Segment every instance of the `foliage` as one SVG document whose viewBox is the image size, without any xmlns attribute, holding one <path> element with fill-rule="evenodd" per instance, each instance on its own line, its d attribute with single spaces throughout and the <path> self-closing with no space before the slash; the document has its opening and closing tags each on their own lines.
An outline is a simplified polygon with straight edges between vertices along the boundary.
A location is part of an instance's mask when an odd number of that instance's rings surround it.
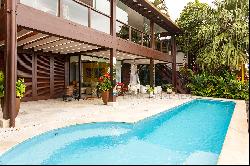
<svg viewBox="0 0 250 166">
<path fill-rule="evenodd" d="M 228 66 L 232 70 L 237 70 L 241 63 L 246 63 L 247 60 L 246 55 L 246 51 L 248 51 L 249 41 L 249 34 L 248 25 L 249 19 L 248 14 L 249 2 L 246 0 L 229 0 L 215 1 L 215 8 L 210 7 L 207 3 L 201 3 L 197 0 L 188 4 L 182 12 L 180 17 L 176 22 L 183 31 L 183 35 L 179 36 L 177 40 L 179 45 L 184 52 L 197 58 L 196 62 L 202 70 L 208 70 L 212 73 L 222 66 Z"/>
<path fill-rule="evenodd" d="M 237 79 L 236 75 L 231 72 L 224 70 L 219 74 L 216 74 L 216 75 L 206 72 L 197 73 L 193 73 L 191 70 L 187 71 L 182 70 L 182 74 L 186 73 L 185 74 L 189 73 L 188 78 L 189 78 L 189 82 L 186 87 L 190 89 L 192 95 L 194 95 L 206 97 L 215 97 L 222 98 L 235 99 L 239 99 L 248 100 L 249 98 L 249 87 L 248 82 L 243 82 Z"/>
<path fill-rule="evenodd" d="M 19 97 L 21 99 L 24 95 L 26 89 L 26 85 L 25 84 L 24 79 L 19 78 L 16 83 L 16 97 Z M 3 97 L 4 95 L 4 75 L 2 71 L 0 71 L 0 97 Z"/>
<path fill-rule="evenodd" d="M 164 90 L 165 92 L 169 89 L 171 89 L 172 91 L 173 87 L 172 84 L 166 84 L 162 85 L 163 92 Z"/>
<path fill-rule="evenodd" d="M 18 81 L 16 83 L 16 96 L 20 98 L 21 99 L 24 95 L 26 88 L 26 86 L 24 82 L 24 79 L 18 79 Z"/>
<path fill-rule="evenodd" d="M 4 96 L 4 75 L 2 71 L 0 71 L 0 98 Z"/>
<path fill-rule="evenodd" d="M 147 90 L 148 93 L 154 92 L 154 88 L 153 87 L 149 87 Z"/>
<path fill-rule="evenodd" d="M 168 17 L 170 17 L 168 12 L 168 8 L 167 8 L 165 0 L 155 0 L 151 3 L 157 8 L 164 14 Z"/>
<path fill-rule="evenodd" d="M 105 92 L 103 91 L 107 91 L 111 89 L 112 87 L 111 80 L 110 79 L 110 75 L 111 74 L 107 73 L 105 74 L 99 78 L 99 81 L 97 87 L 99 90 Z"/>
</svg>

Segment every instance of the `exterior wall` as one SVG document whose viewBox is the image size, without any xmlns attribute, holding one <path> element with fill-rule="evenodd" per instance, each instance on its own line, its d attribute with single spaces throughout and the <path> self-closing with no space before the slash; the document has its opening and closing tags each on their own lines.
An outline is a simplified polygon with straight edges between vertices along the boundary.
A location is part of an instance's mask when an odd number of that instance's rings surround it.
<svg viewBox="0 0 250 166">
<path fill-rule="evenodd" d="M 46 99 L 62 97 L 64 92 L 65 82 L 65 59 L 63 55 L 59 56 L 46 54 L 41 52 L 18 52 L 17 68 L 17 72 L 18 78 L 24 78 L 26 86 L 26 92 L 24 97 L 21 101 L 42 100 Z"/>
<path fill-rule="evenodd" d="M 185 59 L 185 63 L 189 64 L 188 63 L 188 58 L 185 58 L 185 54 L 182 52 L 177 52 L 176 59 L 176 63 L 179 64 L 183 64 L 184 63 L 184 59 Z M 172 65 L 170 62 L 168 65 L 167 63 L 168 67 L 170 67 L 172 70 Z M 177 71 L 179 71 L 179 67 L 177 64 Z"/>
</svg>

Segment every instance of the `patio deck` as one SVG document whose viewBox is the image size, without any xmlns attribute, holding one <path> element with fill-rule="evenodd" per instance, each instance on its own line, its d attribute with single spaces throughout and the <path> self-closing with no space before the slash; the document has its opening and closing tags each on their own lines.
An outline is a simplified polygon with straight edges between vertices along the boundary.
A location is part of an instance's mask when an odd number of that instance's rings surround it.
<svg viewBox="0 0 250 166">
<path fill-rule="evenodd" d="M 95 122 L 124 122 L 133 123 L 145 118 L 192 100 L 196 98 L 189 95 L 170 95 L 164 94 L 162 100 L 159 95 L 156 99 L 149 99 L 147 94 L 139 97 L 140 98 L 130 96 L 120 97 L 117 98 L 118 103 L 114 106 L 109 106 L 103 105 L 101 99 L 85 100 L 73 100 L 70 102 L 63 102 L 62 99 L 50 100 L 45 100 L 21 103 L 21 109 L 19 115 L 20 125 L 15 128 L 0 129 L 0 155 L 15 145 L 20 143 L 27 139 L 53 129 L 59 128 L 71 125 Z M 218 163 L 219 164 L 230 164 L 232 163 L 249 164 L 249 135 L 247 132 L 247 127 L 246 116 L 244 101 L 236 101 L 236 107 L 229 128 Z"/>
</svg>

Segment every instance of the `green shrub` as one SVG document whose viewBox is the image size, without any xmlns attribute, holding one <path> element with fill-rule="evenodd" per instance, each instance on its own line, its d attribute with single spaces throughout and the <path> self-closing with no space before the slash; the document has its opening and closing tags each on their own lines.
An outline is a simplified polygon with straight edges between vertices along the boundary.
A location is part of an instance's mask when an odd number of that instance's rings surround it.
<svg viewBox="0 0 250 166">
<path fill-rule="evenodd" d="M 162 90 L 165 92 L 167 92 L 167 89 L 172 89 L 173 91 L 173 87 L 172 84 L 166 84 L 162 85 Z"/>
<path fill-rule="evenodd" d="M 242 81 L 238 80 L 237 79 L 236 75 L 232 73 L 227 71 L 224 71 L 219 74 L 212 74 L 207 72 L 195 73 L 191 72 L 188 76 L 188 81 L 187 86 L 190 90 L 192 95 L 194 95 L 206 97 L 227 98 L 228 99 L 237 99 L 248 100 L 249 98 L 249 86 L 248 81 L 243 83 Z M 182 70 L 182 74 L 184 73 Z"/>
<path fill-rule="evenodd" d="M 16 97 L 20 98 L 21 99 L 24 95 L 26 88 L 26 86 L 24 82 L 24 79 L 19 78 L 16 83 Z M 0 98 L 3 97 L 4 97 L 4 82 L 5 80 L 4 75 L 2 71 L 0 71 Z"/>
<path fill-rule="evenodd" d="M 0 71 L 0 98 L 4 96 L 4 75 L 2 71 Z"/>
</svg>

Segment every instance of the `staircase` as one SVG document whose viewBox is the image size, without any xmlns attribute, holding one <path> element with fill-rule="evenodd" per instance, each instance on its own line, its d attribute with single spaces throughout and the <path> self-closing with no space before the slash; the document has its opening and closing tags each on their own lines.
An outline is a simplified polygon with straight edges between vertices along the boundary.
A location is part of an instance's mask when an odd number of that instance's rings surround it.
<svg viewBox="0 0 250 166">
<path fill-rule="evenodd" d="M 156 65 L 155 70 L 161 73 L 161 75 L 165 81 L 166 79 L 168 83 L 172 83 L 172 69 L 168 66 L 166 64 L 162 64 L 160 65 Z M 185 86 L 186 82 L 184 78 L 182 77 L 178 71 L 177 72 L 177 92 L 183 94 L 188 94 L 189 92 L 188 90 Z"/>
</svg>

